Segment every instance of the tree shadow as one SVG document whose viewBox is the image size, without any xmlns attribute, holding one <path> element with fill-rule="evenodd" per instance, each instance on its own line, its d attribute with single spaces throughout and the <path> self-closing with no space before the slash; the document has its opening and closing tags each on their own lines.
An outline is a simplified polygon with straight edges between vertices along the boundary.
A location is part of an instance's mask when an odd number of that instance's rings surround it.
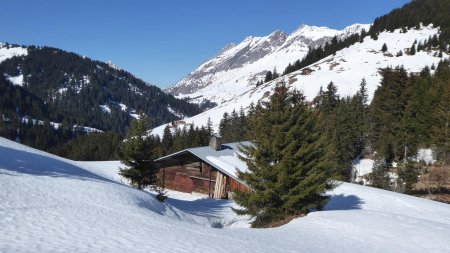
<svg viewBox="0 0 450 253">
<path fill-rule="evenodd" d="M 199 216 L 220 217 L 224 214 L 223 213 L 224 207 L 230 207 L 230 200 L 219 199 L 209 198 L 203 198 L 190 201 L 188 200 L 183 200 L 171 198 L 170 197 L 165 201 L 170 205 L 175 207 L 178 209 L 187 213 Z"/>
<path fill-rule="evenodd" d="M 0 147 L 0 174 L 17 175 L 16 173 L 27 174 L 39 176 L 61 177 L 74 178 L 82 180 L 95 180 L 113 182 L 113 181 L 106 179 L 67 162 L 43 155 L 5 147 Z"/>
<path fill-rule="evenodd" d="M 338 210 L 348 210 L 361 209 L 362 205 L 364 202 L 358 197 L 354 195 L 348 195 L 341 194 L 337 195 L 332 195 L 329 201 L 325 207 L 324 209 L 325 211 Z"/>
</svg>

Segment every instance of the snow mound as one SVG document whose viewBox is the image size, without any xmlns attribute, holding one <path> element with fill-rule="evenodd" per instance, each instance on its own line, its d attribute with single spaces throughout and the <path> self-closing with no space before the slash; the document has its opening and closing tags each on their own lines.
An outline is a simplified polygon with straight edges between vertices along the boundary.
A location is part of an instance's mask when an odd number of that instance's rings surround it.
<svg viewBox="0 0 450 253">
<path fill-rule="evenodd" d="M 343 183 L 331 193 L 331 200 L 323 212 L 314 212 L 303 218 L 296 219 L 283 227 L 271 229 L 246 229 L 238 228 L 218 229 L 204 226 L 215 218 L 230 215 L 231 201 L 208 199 L 192 194 L 169 192 L 169 198 L 166 204 L 159 203 L 147 192 L 137 190 L 122 184 L 117 174 L 120 162 L 74 162 L 0 138 L 0 252 L 235 252 L 427 252 L 446 252 L 450 247 L 450 205 L 358 185 Z M 217 227 L 227 224 L 220 223 Z"/>
</svg>

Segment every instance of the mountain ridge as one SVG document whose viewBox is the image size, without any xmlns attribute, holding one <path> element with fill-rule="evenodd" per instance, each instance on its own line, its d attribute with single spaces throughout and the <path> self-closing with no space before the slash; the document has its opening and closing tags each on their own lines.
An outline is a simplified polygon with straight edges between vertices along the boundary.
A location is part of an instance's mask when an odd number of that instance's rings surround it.
<svg viewBox="0 0 450 253">
<path fill-rule="evenodd" d="M 418 27 L 414 27 L 405 30 L 400 28 L 391 32 L 387 31 L 379 33 L 376 40 L 368 36 L 353 45 L 338 51 L 334 55 L 330 55 L 304 68 L 282 76 L 276 79 L 258 86 L 252 84 L 239 89 L 233 90 L 232 86 L 220 85 L 212 85 L 194 93 L 193 98 L 212 97 L 217 101 L 222 101 L 219 105 L 193 117 L 184 118 L 184 122 L 198 126 L 206 125 L 209 118 L 217 131 L 222 116 L 225 112 L 230 113 L 234 110 L 239 112 L 240 108 L 246 111 L 251 103 L 255 104 L 260 100 L 270 95 L 277 83 L 282 82 L 287 84 L 293 89 L 301 90 L 309 101 L 318 94 L 320 87 L 324 87 L 332 81 L 337 87 L 339 96 L 350 96 L 356 93 L 363 78 L 366 80 L 369 97 L 371 97 L 381 81 L 379 70 L 388 67 L 404 66 L 409 73 L 418 73 L 426 66 L 436 66 L 439 61 L 449 58 L 448 52 L 439 57 L 439 48 L 417 52 L 413 55 L 409 53 L 410 47 L 416 43 L 422 43 L 435 35 L 440 35 L 440 29 L 431 25 Z M 165 125 L 154 128 L 152 133 L 161 135 Z M 387 44 L 387 52 L 382 52 L 382 44 Z M 305 68 L 309 71 L 303 72 Z"/>
<path fill-rule="evenodd" d="M 219 74 L 227 75 L 227 79 L 234 79 L 234 84 L 242 86 L 252 84 L 263 78 L 266 72 L 275 68 L 281 70 L 285 68 L 289 63 L 301 58 L 307 53 L 310 47 L 315 47 L 320 46 L 331 40 L 335 36 L 342 39 L 352 34 L 360 32 L 364 29 L 368 31 L 369 25 L 359 24 L 353 24 L 341 30 L 337 30 L 325 27 L 302 25 L 293 32 L 289 34 L 279 30 L 273 32 L 266 36 L 248 36 L 244 40 L 237 44 L 228 44 L 221 50 L 219 54 L 201 64 L 186 77 L 164 91 L 175 95 L 178 94 L 180 98 L 186 98 L 188 95 L 208 86 L 213 83 L 233 83 L 228 80 L 213 78 Z M 242 73 L 230 73 L 227 71 L 239 69 L 239 68 L 248 68 Z M 210 96 L 205 99 L 218 103 L 221 103 Z M 272 61 L 268 58 L 274 58 L 278 61 Z M 192 100 L 192 102 L 202 102 L 198 100 Z M 238 80 L 244 76 L 244 80 Z M 280 62 L 279 58 L 284 58 Z M 260 61 L 266 61 L 261 64 Z"/>
<path fill-rule="evenodd" d="M 110 62 L 103 62 L 59 49 L 50 47 L 22 46 L 13 44 L 1 43 L 0 48 L 0 72 L 3 89 L 20 89 L 41 99 L 40 106 L 49 108 L 49 113 L 38 113 L 36 109 L 21 105 L 21 102 L 9 97 L 2 97 L 5 106 L 0 107 L 2 113 L 11 118 L 16 114 L 33 118 L 39 120 L 47 119 L 54 122 L 68 121 L 72 125 L 76 124 L 92 127 L 106 131 L 124 132 L 132 119 L 137 117 L 140 111 L 152 119 L 152 124 L 157 125 L 167 121 L 180 119 L 180 115 L 194 115 L 202 111 L 197 105 L 193 105 L 164 93 L 161 89 L 145 82 L 128 72 L 117 67 Z"/>
</svg>

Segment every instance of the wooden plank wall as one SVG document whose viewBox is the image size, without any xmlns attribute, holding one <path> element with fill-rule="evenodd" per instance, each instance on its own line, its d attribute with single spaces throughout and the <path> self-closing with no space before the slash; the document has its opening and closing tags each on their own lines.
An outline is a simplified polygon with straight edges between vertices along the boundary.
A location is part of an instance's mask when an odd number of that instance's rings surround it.
<svg viewBox="0 0 450 253">
<path fill-rule="evenodd" d="M 191 193 L 192 192 L 197 192 L 205 194 L 211 193 L 211 197 L 214 193 L 215 181 L 217 175 L 216 171 L 211 169 L 207 164 L 202 164 L 200 168 L 200 163 L 194 163 L 181 166 L 177 166 L 169 167 L 161 169 L 157 176 L 161 177 L 164 176 L 164 184 L 165 188 L 178 191 Z M 209 190 L 210 184 L 210 171 L 211 173 L 211 190 Z"/>
<path fill-rule="evenodd" d="M 195 192 L 205 194 L 215 198 L 224 198 L 231 197 L 230 192 L 237 191 L 251 191 L 246 186 L 231 178 L 213 169 L 211 169 L 209 165 L 199 162 L 178 166 L 168 167 L 160 170 L 157 177 L 164 178 L 164 187 L 168 189 L 190 193 Z"/>
<path fill-rule="evenodd" d="M 233 178 L 229 178 L 229 188 L 230 192 L 237 191 L 251 192 L 249 191 L 251 190 L 244 185 L 240 183 L 234 179 Z"/>
</svg>

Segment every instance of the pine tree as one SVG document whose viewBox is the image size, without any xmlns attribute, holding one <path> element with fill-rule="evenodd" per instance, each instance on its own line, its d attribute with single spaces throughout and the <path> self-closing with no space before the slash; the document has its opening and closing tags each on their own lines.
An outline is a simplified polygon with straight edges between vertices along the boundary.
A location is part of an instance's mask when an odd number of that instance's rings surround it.
<svg viewBox="0 0 450 253">
<path fill-rule="evenodd" d="M 352 161 L 360 155 L 361 151 L 359 144 L 360 131 L 359 127 L 356 123 L 358 114 L 355 107 L 354 100 L 350 98 L 345 98 L 340 100 L 331 121 L 332 121 L 332 125 L 327 132 L 329 132 L 329 136 L 328 141 L 332 143 L 334 147 L 334 159 L 339 170 L 340 178 L 342 180 L 348 181 L 350 178 L 351 167 Z"/>
<path fill-rule="evenodd" d="M 378 40 L 378 34 L 376 33 L 372 33 L 371 36 L 372 39 L 374 40 Z"/>
<path fill-rule="evenodd" d="M 402 182 L 404 186 L 403 192 L 407 194 L 411 194 L 413 189 L 414 184 L 417 183 L 418 179 L 418 173 L 413 162 L 407 161 L 403 166 L 399 166 L 398 170 L 398 176 L 400 180 L 401 184 Z"/>
<path fill-rule="evenodd" d="M 318 93 L 314 99 L 313 99 L 312 103 L 314 108 L 321 108 L 322 104 L 323 104 L 324 94 L 323 88 L 321 85 Z"/>
<path fill-rule="evenodd" d="M 226 112 L 225 112 L 219 124 L 219 132 L 222 137 L 222 141 L 223 140 L 226 142 L 232 138 L 231 135 L 231 130 L 232 132 L 231 125 L 231 119 L 228 113 Z"/>
<path fill-rule="evenodd" d="M 432 115 L 432 128 L 431 128 L 433 135 L 432 135 L 434 143 L 437 145 L 439 158 L 444 164 L 448 164 L 449 157 L 450 153 L 450 88 L 448 84 L 446 88 L 441 81 L 440 83 L 441 87 L 440 91 L 441 95 L 439 104 L 434 108 Z M 447 71 L 449 71 L 448 68 L 447 66 Z"/>
<path fill-rule="evenodd" d="M 273 76 L 271 71 L 268 71 L 266 74 L 264 81 L 264 83 L 266 83 L 272 80 L 273 80 Z"/>
<path fill-rule="evenodd" d="M 375 160 L 374 163 L 373 167 L 373 171 L 371 174 L 372 183 L 371 184 L 372 186 L 377 188 L 389 190 L 390 188 L 390 180 L 388 172 L 388 167 L 384 161 L 382 160 Z"/>
<path fill-rule="evenodd" d="M 272 79 L 275 79 L 279 77 L 279 73 L 278 75 L 276 68 L 274 68 L 272 74 Z"/>
<path fill-rule="evenodd" d="M 274 222 L 296 215 L 306 214 L 311 209 L 322 209 L 329 197 L 324 193 L 334 187 L 333 179 L 336 175 L 325 137 L 319 130 L 318 115 L 308 105 L 303 95 L 298 92 L 289 92 L 285 85 L 280 85 L 275 88 L 274 93 L 268 102 L 263 102 L 256 107 L 256 112 L 251 123 L 253 127 L 252 135 L 253 145 L 241 147 L 242 158 L 247 163 L 249 172 L 239 173 L 239 177 L 247 183 L 254 191 L 250 192 L 235 192 L 234 200 L 244 209 L 235 210 L 239 214 L 249 214 L 255 216 L 252 227 L 262 227 Z"/>
<path fill-rule="evenodd" d="M 364 78 L 363 78 L 360 84 L 360 88 L 357 93 L 352 99 L 353 109 L 356 114 L 355 124 L 358 132 L 357 142 L 356 144 L 355 151 L 357 155 L 362 155 L 362 154 L 368 143 L 369 122 L 368 119 L 368 95 L 367 84 Z"/>
<path fill-rule="evenodd" d="M 208 117 L 207 122 L 206 129 L 208 136 L 208 138 L 212 135 L 214 131 L 213 126 L 213 124 L 210 117 Z"/>
<path fill-rule="evenodd" d="M 339 96 L 337 93 L 337 88 L 332 81 L 327 86 L 327 88 L 325 92 L 323 92 L 323 97 L 322 101 L 321 110 L 325 115 L 326 116 L 328 116 L 332 115 L 337 106 L 339 100 Z"/>
<path fill-rule="evenodd" d="M 411 47 L 409 51 L 410 56 L 411 55 L 415 55 L 416 51 L 416 47 L 415 42 Z"/>
<path fill-rule="evenodd" d="M 381 50 L 383 53 L 387 52 L 388 49 L 386 44 L 385 42 L 382 46 Z"/>
<path fill-rule="evenodd" d="M 163 151 L 164 154 L 168 154 L 171 152 L 173 144 L 173 136 L 170 129 L 169 125 L 166 125 L 166 126 L 163 131 L 162 143 L 161 143 Z"/>
<path fill-rule="evenodd" d="M 127 133 L 126 140 L 124 140 L 121 146 L 120 159 L 125 166 L 126 167 L 120 169 L 120 175 L 130 180 L 132 185 L 136 186 L 139 190 L 149 186 L 158 192 L 157 198 L 160 200 L 164 200 L 163 189 L 157 183 L 157 175 L 158 170 L 153 159 L 155 159 L 154 147 L 155 148 L 153 140 L 147 137 L 147 131 L 149 124 L 148 120 L 144 114 L 140 114 L 140 117 L 132 122 L 130 128 Z"/>
<path fill-rule="evenodd" d="M 393 149 L 394 156 L 401 158 L 403 155 L 403 149 L 405 144 L 405 134 L 406 130 L 403 121 L 405 114 L 405 109 L 410 101 L 411 95 L 411 88 L 406 70 L 400 66 L 395 69 L 389 68 L 382 70 L 382 78 L 381 85 L 376 91 L 372 101 L 370 110 L 371 124 L 370 136 L 371 145 L 382 157 L 386 157 L 389 148 Z"/>
</svg>

